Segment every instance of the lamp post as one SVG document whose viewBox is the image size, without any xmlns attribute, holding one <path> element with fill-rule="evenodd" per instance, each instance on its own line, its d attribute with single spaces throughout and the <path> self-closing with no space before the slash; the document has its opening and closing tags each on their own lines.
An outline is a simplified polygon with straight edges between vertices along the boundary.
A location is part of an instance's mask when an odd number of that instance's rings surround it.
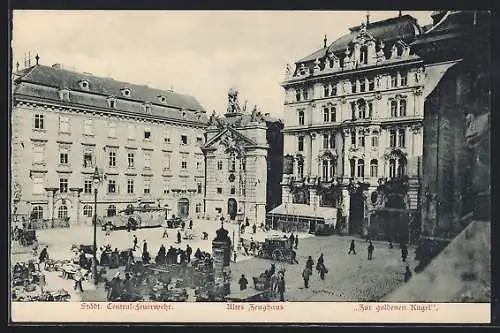
<svg viewBox="0 0 500 333">
<path fill-rule="evenodd" d="M 92 274 L 94 282 L 94 285 L 98 286 L 97 267 L 97 255 L 96 257 L 97 243 L 96 235 L 97 233 L 97 202 L 98 186 L 100 183 L 100 177 L 99 172 L 96 166 L 92 179 L 94 184 L 94 207 L 93 230 L 93 257 Z"/>
</svg>

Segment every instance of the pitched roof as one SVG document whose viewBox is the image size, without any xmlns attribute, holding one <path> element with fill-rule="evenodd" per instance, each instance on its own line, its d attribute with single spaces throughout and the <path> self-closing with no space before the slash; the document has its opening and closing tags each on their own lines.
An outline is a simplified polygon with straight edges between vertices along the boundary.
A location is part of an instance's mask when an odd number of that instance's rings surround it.
<svg viewBox="0 0 500 333">
<path fill-rule="evenodd" d="M 214 145 L 214 143 L 220 141 L 220 140 L 225 134 L 229 132 L 236 136 L 238 138 L 245 142 L 249 145 L 257 145 L 257 143 L 253 140 L 232 127 L 229 126 L 222 130 L 214 137 L 205 144 L 204 149 L 208 148 Z"/>
<path fill-rule="evenodd" d="M 416 19 L 409 15 L 403 15 L 403 16 L 391 18 L 384 20 L 371 23 L 367 26 L 367 33 L 373 36 L 376 40 L 389 41 L 400 39 L 403 40 L 411 40 L 420 34 L 421 30 L 417 23 Z M 296 62 L 299 63 L 308 62 L 326 56 L 329 50 L 336 54 L 337 54 L 345 51 L 347 47 L 356 36 L 358 36 L 362 26 L 357 26 L 349 29 L 350 33 L 344 35 L 336 40 L 326 48 L 322 48 Z"/>
<path fill-rule="evenodd" d="M 204 109 L 194 97 L 169 91 L 162 90 L 148 87 L 148 86 L 119 81 L 109 78 L 96 76 L 89 74 L 81 73 L 58 68 L 41 65 L 37 65 L 19 72 L 22 76 L 16 81 L 21 82 L 28 82 L 56 88 L 64 88 L 76 91 L 88 92 L 103 95 L 116 97 L 139 102 L 147 102 L 159 104 L 158 96 L 166 96 L 166 105 L 170 107 L 205 112 Z M 89 84 L 88 90 L 83 90 L 78 83 L 82 80 L 86 80 Z M 122 96 L 121 90 L 125 88 L 131 89 L 130 96 L 126 97 Z"/>
</svg>

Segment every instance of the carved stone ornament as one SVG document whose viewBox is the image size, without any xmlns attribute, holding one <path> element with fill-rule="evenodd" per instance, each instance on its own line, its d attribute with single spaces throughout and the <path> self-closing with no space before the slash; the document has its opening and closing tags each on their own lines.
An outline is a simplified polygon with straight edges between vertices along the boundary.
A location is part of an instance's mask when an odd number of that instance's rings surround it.
<svg viewBox="0 0 500 333">
<path fill-rule="evenodd" d="M 416 134 L 420 133 L 421 127 L 422 129 L 422 124 L 418 123 L 420 124 L 415 124 L 410 127 L 411 131 L 415 134 Z"/>
<path fill-rule="evenodd" d="M 341 97 L 340 100 L 342 104 L 345 104 L 347 100 L 346 99 L 345 97 Z"/>
<path fill-rule="evenodd" d="M 375 95 L 375 97 L 377 100 L 381 100 L 382 99 L 382 95 L 381 92 L 377 92 Z"/>
<path fill-rule="evenodd" d="M 414 90 L 414 94 L 417 96 L 419 96 L 423 94 L 423 90 L 422 87 L 418 87 Z"/>
<path fill-rule="evenodd" d="M 317 132 L 313 132 L 309 135 L 311 135 L 311 139 L 314 139 L 312 140 L 316 139 L 317 134 L 315 133 Z"/>
</svg>

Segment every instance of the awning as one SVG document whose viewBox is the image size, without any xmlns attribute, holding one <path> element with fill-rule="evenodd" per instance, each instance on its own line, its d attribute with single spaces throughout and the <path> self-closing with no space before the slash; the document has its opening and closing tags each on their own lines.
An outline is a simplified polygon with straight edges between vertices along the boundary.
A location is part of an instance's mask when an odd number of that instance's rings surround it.
<svg viewBox="0 0 500 333">
<path fill-rule="evenodd" d="M 330 207 L 315 207 L 310 205 L 300 204 L 286 203 L 274 208 L 267 214 L 278 215 L 285 215 L 302 217 L 317 218 L 324 218 L 326 223 L 332 223 L 336 220 L 337 214 L 337 209 Z"/>
<path fill-rule="evenodd" d="M 423 96 L 425 98 L 434 90 L 446 72 L 448 70 L 460 61 L 453 61 L 451 62 L 432 64 L 427 65 L 425 69 L 425 76 L 426 74 Z"/>
</svg>

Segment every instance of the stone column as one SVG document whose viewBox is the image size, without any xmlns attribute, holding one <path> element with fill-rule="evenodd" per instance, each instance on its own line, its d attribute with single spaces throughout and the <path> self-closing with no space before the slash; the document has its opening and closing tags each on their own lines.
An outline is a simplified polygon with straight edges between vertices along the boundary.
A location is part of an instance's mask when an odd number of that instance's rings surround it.
<svg viewBox="0 0 500 333">
<path fill-rule="evenodd" d="M 349 219 L 350 211 L 349 213 L 350 203 L 350 197 L 349 193 L 347 189 L 343 189 L 342 192 L 342 196 L 343 200 L 342 205 L 342 211 L 343 215 L 345 218 L 345 233 L 348 233 L 349 229 Z"/>
</svg>

